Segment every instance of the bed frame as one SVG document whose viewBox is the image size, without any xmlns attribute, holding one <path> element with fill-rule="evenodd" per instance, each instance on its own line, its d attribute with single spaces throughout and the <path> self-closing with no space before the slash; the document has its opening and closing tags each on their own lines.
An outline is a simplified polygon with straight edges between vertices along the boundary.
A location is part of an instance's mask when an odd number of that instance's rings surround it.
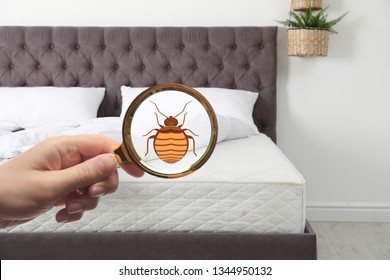
<svg viewBox="0 0 390 280">
<path fill-rule="evenodd" d="M 182 83 L 194 87 L 216 87 L 248 90 L 260 93 L 254 108 L 253 117 L 258 130 L 267 135 L 276 143 L 276 49 L 277 27 L 36 27 L 6 26 L 0 28 L 0 86 L 57 86 L 106 87 L 106 94 L 99 111 L 99 116 L 119 116 L 121 108 L 120 86 L 145 87 L 168 82 Z M 0 258 L 5 259 L 224 259 L 316 259 L 316 236 L 308 222 L 304 234 L 182 233 L 147 233 L 127 232 L 105 233 L 0 233 Z"/>
</svg>

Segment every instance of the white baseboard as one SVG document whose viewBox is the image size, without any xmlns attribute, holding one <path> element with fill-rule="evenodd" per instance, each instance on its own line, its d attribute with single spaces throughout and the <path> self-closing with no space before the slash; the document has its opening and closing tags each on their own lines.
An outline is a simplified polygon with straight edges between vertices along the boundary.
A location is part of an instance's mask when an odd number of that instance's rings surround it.
<svg viewBox="0 0 390 280">
<path fill-rule="evenodd" d="M 390 203 L 311 203 L 306 206 L 307 212 L 306 211 L 308 221 L 340 221 L 363 222 L 390 222 Z"/>
</svg>

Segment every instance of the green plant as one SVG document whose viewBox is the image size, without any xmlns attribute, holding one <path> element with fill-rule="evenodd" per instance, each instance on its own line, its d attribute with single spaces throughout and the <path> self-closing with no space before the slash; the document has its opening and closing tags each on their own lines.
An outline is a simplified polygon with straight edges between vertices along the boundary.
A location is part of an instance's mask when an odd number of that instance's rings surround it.
<svg viewBox="0 0 390 280">
<path fill-rule="evenodd" d="M 310 8 L 307 10 L 298 12 L 290 11 L 290 19 L 283 21 L 276 21 L 279 23 L 292 28 L 318 29 L 322 29 L 327 30 L 332 33 L 337 33 L 337 31 L 332 28 L 337 23 L 348 14 L 348 12 L 344 13 L 344 14 L 337 18 L 332 20 L 328 20 L 328 14 L 326 14 L 327 7 L 326 7 L 316 11 L 312 11 Z"/>
</svg>

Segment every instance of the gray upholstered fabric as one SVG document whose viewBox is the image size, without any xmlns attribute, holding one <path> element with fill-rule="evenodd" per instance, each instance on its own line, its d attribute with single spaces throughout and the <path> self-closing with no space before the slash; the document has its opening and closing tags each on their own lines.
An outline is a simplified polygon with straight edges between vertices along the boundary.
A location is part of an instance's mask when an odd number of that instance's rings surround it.
<svg viewBox="0 0 390 280">
<path fill-rule="evenodd" d="M 119 115 L 121 110 L 120 85 L 127 85 L 138 87 L 170 82 L 182 83 L 194 87 L 212 87 L 233 88 L 257 91 L 260 95 L 254 111 L 254 120 L 260 131 L 266 133 L 275 141 L 276 137 L 275 127 L 276 123 L 276 27 L 65 27 L 0 27 L 0 86 L 105 86 L 108 90 L 99 112 L 100 116 Z"/>
<path fill-rule="evenodd" d="M 238 233 L 180 233 L 168 232 L 152 233 L 122 232 L 105 233 L 101 232 L 81 233 L 0 233 L 0 258 L 4 260 L 19 259 L 124 259 L 135 259 L 150 260 L 169 259 L 173 260 L 178 259 L 230 260 L 239 259 L 286 259 L 290 260 L 301 259 L 317 259 L 316 242 L 316 235 L 308 224 L 305 234 L 260 234 Z"/>
</svg>

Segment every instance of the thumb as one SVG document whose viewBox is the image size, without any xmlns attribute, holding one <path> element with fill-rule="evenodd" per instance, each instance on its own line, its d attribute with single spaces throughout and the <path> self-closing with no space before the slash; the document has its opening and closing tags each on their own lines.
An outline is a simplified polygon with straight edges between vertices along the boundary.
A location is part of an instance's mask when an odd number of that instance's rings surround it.
<svg viewBox="0 0 390 280">
<path fill-rule="evenodd" d="M 117 160 L 113 154 L 103 154 L 90 159 L 86 161 L 66 169 L 60 170 L 56 172 L 55 176 L 56 188 L 60 193 L 60 195 L 65 195 L 79 188 L 82 188 L 93 184 L 98 182 L 111 175 L 117 168 Z"/>
</svg>

